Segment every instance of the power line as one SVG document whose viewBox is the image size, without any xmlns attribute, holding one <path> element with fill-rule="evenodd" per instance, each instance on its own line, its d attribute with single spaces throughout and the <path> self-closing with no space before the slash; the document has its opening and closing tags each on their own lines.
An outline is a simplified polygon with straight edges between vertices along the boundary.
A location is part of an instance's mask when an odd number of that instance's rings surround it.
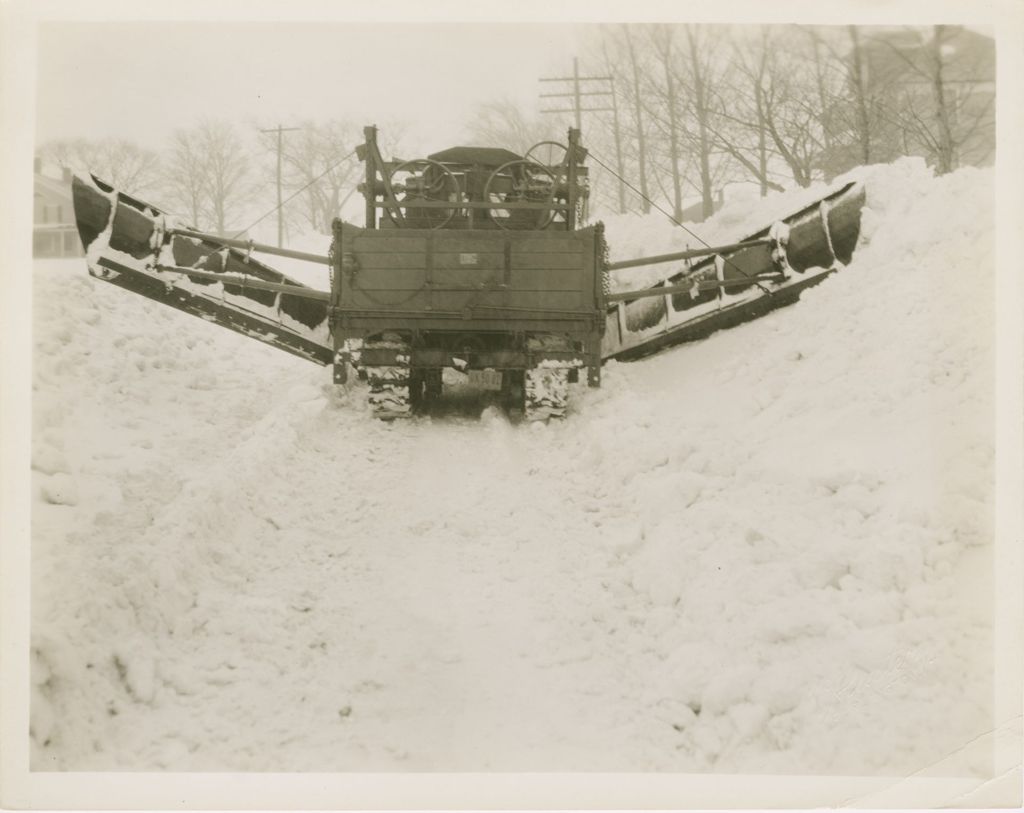
<svg viewBox="0 0 1024 813">
<path fill-rule="evenodd" d="M 575 125 L 577 130 L 581 130 L 581 113 L 586 112 L 598 112 L 604 110 L 611 110 L 611 108 L 593 108 L 583 109 L 581 101 L 581 96 L 605 96 L 612 95 L 613 90 L 603 91 L 581 91 L 581 82 L 605 81 L 613 83 L 613 76 L 580 76 L 578 58 L 573 57 L 573 74 L 569 77 L 544 77 L 539 79 L 540 82 L 571 82 L 572 92 L 564 93 L 548 93 L 540 94 L 540 98 L 567 98 L 572 100 L 572 106 L 567 110 L 541 110 L 540 113 L 573 113 L 575 117 Z"/>
<path fill-rule="evenodd" d="M 282 194 L 282 166 L 283 132 L 295 131 L 301 129 L 297 127 L 284 128 L 279 124 L 276 128 L 259 130 L 263 133 L 277 133 L 277 143 L 276 147 L 277 155 L 277 170 L 276 175 L 277 197 L 278 205 L 277 209 L 278 215 L 278 247 L 283 247 Z"/>
<path fill-rule="evenodd" d="M 645 195 L 630 183 L 619 176 L 620 181 L 624 182 L 628 187 L 657 209 L 674 223 L 692 236 L 709 249 L 713 247 L 706 241 L 664 209 L 656 202 Z M 720 255 L 725 264 L 729 265 L 737 271 L 744 277 L 751 279 L 751 275 L 744 271 L 724 255 Z M 615 171 L 605 163 L 591 150 L 588 156 L 614 175 Z M 763 292 L 772 297 L 773 293 L 758 282 L 754 281 L 755 285 Z"/>
<path fill-rule="evenodd" d="M 284 205 L 312 186 L 354 155 L 355 155 L 358 149 L 354 149 L 337 161 L 330 165 L 319 175 L 297 190 L 281 202 L 274 208 L 262 215 L 235 236 L 240 236 L 269 216 L 275 212 L 279 212 Z"/>
<path fill-rule="evenodd" d="M 284 205 L 312 186 L 357 153 L 357 147 L 329 166 L 320 174 L 290 195 L 276 206 L 259 217 L 247 226 L 237 232 L 231 239 L 239 238 L 272 214 L 279 212 Z M 209 257 L 227 246 L 223 243 L 219 243 L 192 263 L 192 267 L 196 268 Z M 217 242 L 208 234 L 204 239 L 210 242 Z"/>
<path fill-rule="evenodd" d="M 538 80 L 542 82 L 571 82 L 572 91 L 567 93 L 541 93 L 540 98 L 545 99 L 549 98 L 570 99 L 572 106 L 567 109 L 540 109 L 543 114 L 557 114 L 570 113 L 574 115 L 576 130 L 582 130 L 582 113 L 613 112 L 613 129 L 616 145 L 619 185 L 619 204 L 621 213 L 625 213 L 625 194 L 622 178 L 624 172 L 618 114 L 613 75 L 597 76 L 580 76 L 577 56 L 573 58 L 573 72 L 571 77 L 543 77 Z M 609 97 L 611 106 L 583 107 L 582 96 Z M 581 82 L 608 82 L 608 90 L 581 90 Z M 600 106 L 600 101 L 594 102 Z"/>
</svg>

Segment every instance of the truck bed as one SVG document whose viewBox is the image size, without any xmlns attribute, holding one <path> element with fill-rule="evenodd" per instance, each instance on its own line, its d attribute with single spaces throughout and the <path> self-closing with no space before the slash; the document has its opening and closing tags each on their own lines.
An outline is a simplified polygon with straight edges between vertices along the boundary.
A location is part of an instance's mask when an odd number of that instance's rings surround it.
<svg viewBox="0 0 1024 813">
<path fill-rule="evenodd" d="M 594 227 L 574 231 L 526 232 L 483 230 L 367 230 L 341 223 L 336 230 L 334 284 L 331 291 L 336 323 L 347 331 L 370 331 L 384 326 L 397 327 L 396 320 L 416 330 L 554 330 L 588 333 L 604 322 L 602 277 L 599 267 L 598 230 Z"/>
</svg>

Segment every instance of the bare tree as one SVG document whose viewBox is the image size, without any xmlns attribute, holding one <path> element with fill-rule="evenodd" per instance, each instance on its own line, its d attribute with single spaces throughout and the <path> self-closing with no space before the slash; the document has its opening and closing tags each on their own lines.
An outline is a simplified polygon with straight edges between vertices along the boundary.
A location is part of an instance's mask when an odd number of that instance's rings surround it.
<svg viewBox="0 0 1024 813">
<path fill-rule="evenodd" d="M 753 99 L 748 106 L 754 110 L 760 138 L 764 138 L 768 160 L 781 159 L 793 180 L 800 186 L 808 186 L 817 175 L 826 141 L 824 122 L 829 115 L 824 73 L 821 64 L 816 65 L 813 48 L 809 51 L 798 42 L 788 42 L 790 32 L 772 27 L 763 27 L 758 37 L 747 42 L 742 46 L 752 54 L 749 60 L 737 59 L 736 64 Z"/>
<path fill-rule="evenodd" d="M 695 139 L 691 126 L 693 118 L 689 104 L 690 88 L 681 76 L 680 67 L 685 51 L 675 46 L 674 37 L 677 32 L 676 27 L 648 26 L 632 31 L 629 38 L 634 56 L 642 52 L 648 56 L 643 63 L 636 62 L 641 83 L 632 88 L 634 95 L 639 94 L 639 113 L 636 118 L 643 126 L 643 138 L 637 138 L 638 171 L 642 156 L 644 208 L 648 212 L 659 196 L 665 201 L 677 221 L 683 218 L 683 189 L 696 152 Z M 691 181 L 694 187 L 699 187 L 699 179 Z"/>
<path fill-rule="evenodd" d="M 981 163 L 989 159 L 994 149 L 994 49 L 988 38 L 955 26 L 936 25 L 928 29 L 906 30 L 900 40 L 880 39 L 881 43 L 904 67 L 898 100 L 892 114 L 905 135 L 906 149 L 924 152 L 941 174 L 949 172 L 966 162 Z"/>
<path fill-rule="evenodd" d="M 767 82 L 770 52 L 768 27 L 762 26 L 755 36 L 733 43 L 732 58 L 728 75 L 717 82 L 714 103 L 717 114 L 713 122 L 709 116 L 706 123 L 717 144 L 759 184 L 761 196 L 765 196 L 769 190 L 781 191 L 783 187 L 771 178 L 775 175 L 771 159 L 775 154 L 769 145 L 768 127 L 769 87 Z"/>
<path fill-rule="evenodd" d="M 615 148 L 617 174 L 618 176 L 616 185 L 618 192 L 617 200 L 619 213 L 624 215 L 627 211 L 625 189 L 625 166 L 622 141 L 623 136 L 618 107 L 618 97 L 619 93 L 616 89 L 616 69 L 609 54 L 607 40 L 602 40 L 601 47 L 601 54 L 606 72 L 611 77 L 610 92 L 610 102 L 612 106 L 613 118 L 612 124 Z"/>
<path fill-rule="evenodd" d="M 467 128 L 472 138 L 481 145 L 503 147 L 522 154 L 535 144 L 541 141 L 551 140 L 560 141 L 564 140 L 564 131 L 560 134 L 555 120 L 528 116 L 511 99 L 505 98 L 483 104 L 476 108 L 475 114 Z"/>
<path fill-rule="evenodd" d="M 931 81 L 935 103 L 936 154 L 939 172 L 944 174 L 953 170 L 956 165 L 955 145 L 950 120 L 950 112 L 947 106 L 945 85 L 943 75 L 944 62 L 943 49 L 943 42 L 946 26 L 936 25 L 929 50 L 931 73 Z"/>
<path fill-rule="evenodd" d="M 696 143 L 703 217 L 708 218 L 714 211 L 714 195 L 711 163 L 713 144 L 711 131 L 712 99 L 714 76 L 714 48 L 709 39 L 714 35 L 708 28 L 689 25 L 685 26 L 687 50 L 683 64 L 683 74 L 690 101 L 688 108 L 696 127 Z"/>
<path fill-rule="evenodd" d="M 170 208 L 187 217 L 198 228 L 224 234 L 238 226 L 238 220 L 257 196 L 258 186 L 251 172 L 249 154 L 233 126 L 228 122 L 207 120 L 188 130 L 178 130 L 172 134 L 166 156 L 162 187 L 162 193 Z"/>
<path fill-rule="evenodd" d="M 893 111 L 897 108 L 896 89 L 900 84 L 902 71 L 893 71 L 892 60 L 878 60 L 878 48 L 869 30 L 852 25 L 840 29 L 805 26 L 798 27 L 810 41 L 817 85 L 823 144 L 819 163 L 827 178 L 861 164 L 892 160 L 902 152 L 899 128 L 894 122 Z"/>
<path fill-rule="evenodd" d="M 212 226 L 219 233 L 225 233 L 228 227 L 252 199 L 257 187 L 251 173 L 249 156 L 233 126 L 225 121 L 205 121 L 199 127 L 196 135 L 206 174 L 206 194 Z"/>
<path fill-rule="evenodd" d="M 662 97 L 667 114 L 665 121 L 668 144 L 668 159 L 672 185 L 671 196 L 674 217 L 678 222 L 683 216 L 682 176 L 680 169 L 680 140 L 679 101 L 677 97 L 677 88 L 674 76 L 673 26 L 665 26 L 652 30 L 652 37 L 655 51 L 660 59 L 664 83 Z M 705 216 L 711 213 L 705 212 Z"/>
<path fill-rule="evenodd" d="M 303 206 L 285 206 L 285 214 L 296 214 L 291 219 L 301 221 L 302 227 L 326 234 L 330 232 L 332 220 L 341 214 L 342 208 L 354 194 L 361 179 L 361 164 L 355 155 L 355 146 L 362 142 L 361 128 L 346 121 L 335 120 L 319 122 L 307 120 L 299 123 L 297 131 L 289 134 L 285 141 L 282 158 L 285 168 L 283 186 L 291 193 L 299 193 Z M 269 153 L 276 154 L 276 136 L 272 133 L 260 133 L 260 142 Z M 391 128 L 385 128 L 384 137 L 393 140 Z M 277 170 L 267 164 L 267 178 Z"/>
<path fill-rule="evenodd" d="M 144 194 L 152 190 L 159 177 L 160 160 L 157 153 L 123 139 L 103 139 L 97 140 L 74 139 L 52 141 L 44 145 L 39 152 L 42 157 L 70 170 L 93 173 L 118 189 L 132 195 Z"/>
<path fill-rule="evenodd" d="M 858 27 L 851 24 L 848 28 L 851 43 L 850 72 L 850 83 L 856 108 L 858 140 L 861 146 L 860 157 L 863 164 L 871 163 L 872 152 L 871 147 L 871 122 L 868 114 L 867 83 Z"/>
<path fill-rule="evenodd" d="M 164 163 L 163 192 L 165 199 L 170 207 L 187 216 L 191 225 L 200 229 L 210 228 L 206 215 L 206 179 L 204 159 L 197 131 L 177 130 L 172 135 Z"/>
<path fill-rule="evenodd" d="M 645 200 L 662 194 L 678 215 L 688 183 L 700 189 L 703 214 L 712 212 L 716 194 L 728 180 L 751 179 L 759 184 L 762 195 L 795 183 L 803 187 L 820 178 L 830 178 L 859 164 L 890 161 L 905 153 L 923 155 L 941 171 L 990 160 L 994 149 L 994 48 L 990 38 L 960 27 L 942 26 L 924 29 L 806 26 L 715 27 L 703 26 L 602 26 L 600 46 L 595 49 L 620 85 L 627 115 L 621 125 L 621 171 Z"/>
<path fill-rule="evenodd" d="M 643 26 L 608 25 L 597 28 L 585 52 L 587 63 L 601 66 L 600 73 L 611 78 L 609 84 L 588 90 L 610 93 L 601 97 L 599 106 L 613 108 L 603 114 L 585 114 L 584 141 L 593 158 L 604 156 L 602 164 L 592 161 L 590 198 L 597 208 L 605 207 L 623 214 L 630 209 L 634 196 L 639 197 L 641 209 L 648 212 L 650 205 L 642 196 L 648 194 L 647 124 L 644 120 L 644 96 L 637 86 L 647 83 L 645 47 L 634 48 L 633 39 L 646 40 L 645 30 Z"/>
<path fill-rule="evenodd" d="M 643 112 L 644 105 L 641 90 L 641 65 L 630 26 L 624 24 L 622 28 L 625 37 L 631 70 L 632 78 L 632 103 L 634 119 L 634 129 L 636 141 L 638 170 L 637 174 L 642 202 L 642 211 L 646 214 L 650 212 L 650 202 L 646 160 L 647 158 L 645 124 Z"/>
</svg>

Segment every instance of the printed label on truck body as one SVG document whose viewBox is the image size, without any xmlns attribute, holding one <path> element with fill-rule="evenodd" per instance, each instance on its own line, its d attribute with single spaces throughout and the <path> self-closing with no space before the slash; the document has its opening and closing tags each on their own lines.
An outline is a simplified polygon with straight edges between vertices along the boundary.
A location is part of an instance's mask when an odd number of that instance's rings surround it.
<svg viewBox="0 0 1024 813">
<path fill-rule="evenodd" d="M 469 381 L 471 385 L 487 390 L 500 390 L 502 383 L 502 373 L 491 369 L 473 370 L 469 371 Z"/>
</svg>

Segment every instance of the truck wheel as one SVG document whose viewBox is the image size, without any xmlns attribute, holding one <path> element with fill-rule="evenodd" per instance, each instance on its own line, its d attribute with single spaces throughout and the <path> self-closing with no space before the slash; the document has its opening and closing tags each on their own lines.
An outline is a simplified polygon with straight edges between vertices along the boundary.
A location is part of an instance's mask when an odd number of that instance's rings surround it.
<svg viewBox="0 0 1024 813">
<path fill-rule="evenodd" d="M 507 412 L 514 417 L 521 417 L 524 412 L 524 398 L 525 394 L 524 383 L 524 370 L 503 370 L 502 378 L 501 400 Z"/>
<path fill-rule="evenodd" d="M 367 366 L 365 368 L 369 384 L 368 404 L 375 417 L 385 420 L 408 417 L 412 410 L 412 392 L 410 376 L 409 357 L 410 349 L 409 344 L 396 334 L 386 333 L 375 339 L 364 341 L 364 350 L 388 350 L 395 360 L 395 364 Z"/>
<path fill-rule="evenodd" d="M 427 400 L 431 400 L 441 396 L 443 388 L 442 368 L 430 368 L 423 370 L 424 390 L 424 395 Z"/>
<path fill-rule="evenodd" d="M 526 371 L 525 376 L 524 418 L 528 421 L 546 420 L 552 418 L 561 418 L 565 416 L 569 394 L 569 368 L 549 366 L 537 366 Z"/>
</svg>

